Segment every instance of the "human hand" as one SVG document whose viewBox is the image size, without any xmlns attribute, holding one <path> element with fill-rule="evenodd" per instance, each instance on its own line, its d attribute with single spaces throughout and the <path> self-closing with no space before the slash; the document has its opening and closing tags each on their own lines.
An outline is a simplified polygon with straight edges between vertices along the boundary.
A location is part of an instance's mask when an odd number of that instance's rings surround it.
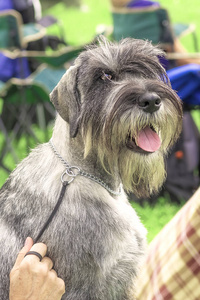
<svg viewBox="0 0 200 300">
<path fill-rule="evenodd" d="M 52 269 L 53 263 L 50 258 L 46 257 L 47 247 L 44 243 L 38 243 L 33 245 L 33 241 L 31 238 L 27 238 L 24 246 L 19 253 L 16 260 L 15 264 L 10 273 L 10 295 L 9 299 L 12 300 L 60 300 L 62 296 L 65 292 L 65 285 L 63 280 L 57 276 L 56 272 Z M 25 256 L 29 250 L 38 252 L 42 257 L 41 262 L 38 257 L 34 255 Z"/>
</svg>

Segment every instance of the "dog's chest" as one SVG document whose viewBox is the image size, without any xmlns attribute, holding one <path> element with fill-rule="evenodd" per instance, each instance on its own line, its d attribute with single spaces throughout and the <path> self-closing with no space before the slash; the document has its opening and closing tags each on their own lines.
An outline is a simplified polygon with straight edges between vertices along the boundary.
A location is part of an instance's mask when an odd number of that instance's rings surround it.
<svg viewBox="0 0 200 300">
<path fill-rule="evenodd" d="M 55 268 L 59 275 L 67 281 L 69 291 L 78 279 L 79 286 L 86 285 L 89 287 L 92 283 L 94 289 L 97 282 L 102 282 L 102 286 L 106 285 L 103 290 L 108 289 L 107 283 L 108 277 L 111 285 L 112 280 L 114 290 L 114 284 L 119 285 L 119 280 L 122 289 L 125 282 L 135 275 L 140 259 L 144 252 L 145 240 L 146 231 L 140 222 L 134 211 L 129 204 L 117 199 L 112 199 L 112 201 L 103 201 L 87 195 L 87 199 L 84 195 L 80 198 L 67 197 L 50 227 L 44 235 L 48 245 L 49 253 L 55 264 Z M 116 280 L 113 281 L 113 275 Z"/>
</svg>

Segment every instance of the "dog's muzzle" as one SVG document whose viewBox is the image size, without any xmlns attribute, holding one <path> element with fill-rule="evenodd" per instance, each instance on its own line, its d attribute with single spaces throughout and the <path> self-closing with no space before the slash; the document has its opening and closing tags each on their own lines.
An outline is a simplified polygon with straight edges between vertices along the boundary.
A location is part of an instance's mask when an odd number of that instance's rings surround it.
<svg viewBox="0 0 200 300">
<path fill-rule="evenodd" d="M 129 135 L 127 139 L 127 146 L 130 150 L 141 153 L 145 154 L 149 154 L 156 151 L 160 148 L 161 144 L 161 142 L 160 138 L 153 125 L 151 124 L 147 124 L 141 128 L 137 134 L 137 136 L 133 136 Z M 159 110 L 162 104 L 161 99 L 157 93 L 153 92 L 147 92 L 142 95 L 141 95 L 137 101 L 137 106 L 141 109 L 144 114 L 149 114 L 154 115 L 152 114 Z"/>
</svg>

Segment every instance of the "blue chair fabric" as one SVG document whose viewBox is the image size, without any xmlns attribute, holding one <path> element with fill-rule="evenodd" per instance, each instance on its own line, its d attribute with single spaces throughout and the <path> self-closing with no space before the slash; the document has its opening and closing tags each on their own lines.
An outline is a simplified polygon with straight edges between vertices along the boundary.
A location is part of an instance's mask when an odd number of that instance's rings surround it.
<svg viewBox="0 0 200 300">
<path fill-rule="evenodd" d="M 176 90 L 179 96 L 184 103 L 190 105 L 200 105 L 200 65 L 194 64 L 190 64 L 188 65 L 180 66 L 167 71 L 173 89 Z"/>
</svg>

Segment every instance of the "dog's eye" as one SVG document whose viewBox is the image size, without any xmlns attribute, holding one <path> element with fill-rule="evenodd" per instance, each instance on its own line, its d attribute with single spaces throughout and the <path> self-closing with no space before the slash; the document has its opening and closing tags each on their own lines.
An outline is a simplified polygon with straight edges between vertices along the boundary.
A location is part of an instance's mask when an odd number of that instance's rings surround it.
<svg viewBox="0 0 200 300">
<path fill-rule="evenodd" d="M 107 80 L 111 81 L 112 79 L 112 75 L 111 74 L 107 74 L 103 72 L 103 75 L 102 73 L 101 79 L 105 81 L 106 80 Z"/>
</svg>

